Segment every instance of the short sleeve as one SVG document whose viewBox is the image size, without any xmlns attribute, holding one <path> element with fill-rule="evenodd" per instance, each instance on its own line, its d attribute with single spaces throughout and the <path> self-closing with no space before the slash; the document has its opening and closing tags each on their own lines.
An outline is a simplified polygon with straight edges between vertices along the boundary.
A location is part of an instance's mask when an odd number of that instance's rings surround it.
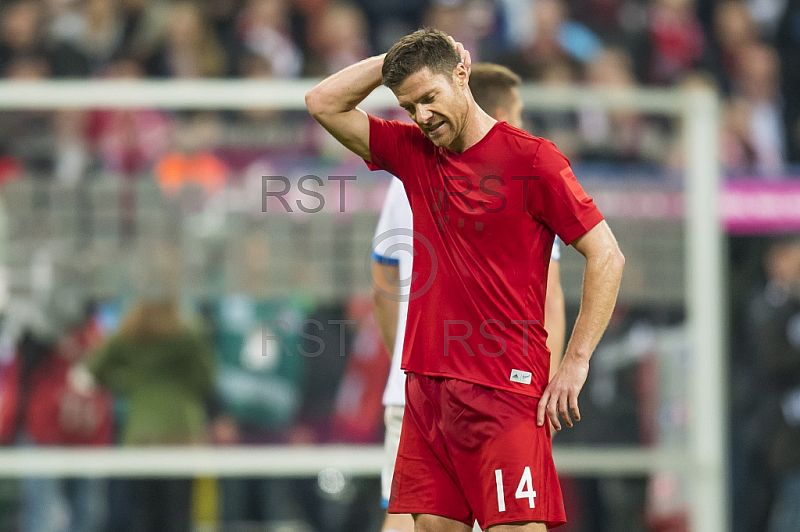
<svg viewBox="0 0 800 532">
<path fill-rule="evenodd" d="M 417 126 L 393 120 L 385 120 L 369 115 L 370 129 L 369 140 L 371 161 L 366 163 L 371 170 L 384 170 L 402 179 L 403 169 L 408 162 L 413 151 L 414 145 L 422 134 Z"/>
<path fill-rule="evenodd" d="M 383 206 L 373 241 L 372 259 L 378 262 L 393 265 L 399 265 L 399 251 L 409 253 L 413 248 L 412 227 L 413 229 L 411 210 L 402 181 L 396 178 L 392 178 Z"/>
<path fill-rule="evenodd" d="M 567 244 L 586 233 L 604 219 L 593 201 L 586 193 L 578 182 L 566 157 L 550 141 L 543 141 L 535 155 L 532 175 L 528 187 L 529 213 L 547 226 Z"/>
</svg>

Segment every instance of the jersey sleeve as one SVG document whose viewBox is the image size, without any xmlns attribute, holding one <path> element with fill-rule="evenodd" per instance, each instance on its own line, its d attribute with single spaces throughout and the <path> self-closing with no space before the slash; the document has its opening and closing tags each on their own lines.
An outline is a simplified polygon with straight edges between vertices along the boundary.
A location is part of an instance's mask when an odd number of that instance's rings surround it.
<svg viewBox="0 0 800 532">
<path fill-rule="evenodd" d="M 399 251 L 409 252 L 413 247 L 411 210 L 403 184 L 399 179 L 393 177 L 386 195 L 373 240 L 372 249 L 372 259 L 377 262 L 392 265 L 399 265 Z"/>
<path fill-rule="evenodd" d="M 528 188 L 529 212 L 552 230 L 566 244 L 583 235 L 604 219 L 593 201 L 586 193 L 578 182 L 566 157 L 550 141 L 543 141 L 534 158 L 533 174 Z"/>
<path fill-rule="evenodd" d="M 370 126 L 369 141 L 371 162 L 364 161 L 371 170 L 384 170 L 402 179 L 403 170 L 408 163 L 413 153 L 414 144 L 419 141 L 418 136 L 422 134 L 415 125 L 407 124 L 393 120 L 385 120 L 369 115 Z"/>
</svg>

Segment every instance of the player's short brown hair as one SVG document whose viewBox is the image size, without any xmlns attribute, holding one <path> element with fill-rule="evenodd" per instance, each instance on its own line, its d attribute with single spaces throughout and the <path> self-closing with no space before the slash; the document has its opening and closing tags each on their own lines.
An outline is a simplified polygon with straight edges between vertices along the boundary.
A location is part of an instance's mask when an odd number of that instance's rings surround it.
<svg viewBox="0 0 800 532">
<path fill-rule="evenodd" d="M 433 73 L 451 76 L 453 71 L 460 62 L 460 58 L 446 33 L 436 29 L 426 28 L 414 32 L 403 37 L 392 46 L 385 57 L 382 69 L 382 83 L 391 89 L 395 88 L 411 75 L 427 67 Z"/>
<path fill-rule="evenodd" d="M 507 109 L 510 105 L 512 89 L 521 83 L 521 78 L 509 69 L 503 66 L 491 63 L 480 63 L 472 66 L 469 81 L 470 90 L 477 104 L 485 111 L 492 114 L 499 108 Z"/>
</svg>

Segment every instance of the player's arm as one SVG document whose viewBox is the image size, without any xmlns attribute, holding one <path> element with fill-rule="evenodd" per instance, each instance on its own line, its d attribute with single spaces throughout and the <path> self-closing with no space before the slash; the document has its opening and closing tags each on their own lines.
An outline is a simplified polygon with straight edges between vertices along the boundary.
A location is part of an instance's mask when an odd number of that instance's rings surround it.
<svg viewBox="0 0 800 532">
<path fill-rule="evenodd" d="M 574 426 L 570 414 L 579 422 L 578 395 L 588 375 L 589 360 L 609 321 L 616 301 L 625 260 L 611 231 L 605 221 L 601 221 L 584 235 L 576 239 L 571 243 L 586 259 L 580 311 L 560 367 L 542 395 L 537 413 L 537 422 L 541 427 L 544 423 L 546 414 L 558 431 L 561 427 L 559 413 L 568 427 Z"/>
<path fill-rule="evenodd" d="M 369 119 L 366 113 L 356 107 L 362 101 L 375 89 L 382 84 L 381 71 L 385 54 L 363 60 L 330 76 L 318 84 L 306 94 L 305 101 L 310 114 L 333 136 L 346 147 L 367 161 L 371 160 L 369 144 Z"/>
<path fill-rule="evenodd" d="M 399 311 L 399 266 L 378 261 L 372 261 L 372 275 L 373 279 L 372 290 L 374 305 L 374 314 L 384 343 L 390 356 L 393 354 L 397 332 Z"/>
<path fill-rule="evenodd" d="M 563 353 L 565 337 L 565 330 L 566 324 L 564 295 L 560 278 L 560 261 L 551 259 L 549 267 L 546 291 L 544 326 L 547 332 L 547 346 L 551 354 L 550 359 L 550 372 L 548 380 L 552 380 L 560 364 Z"/>
</svg>

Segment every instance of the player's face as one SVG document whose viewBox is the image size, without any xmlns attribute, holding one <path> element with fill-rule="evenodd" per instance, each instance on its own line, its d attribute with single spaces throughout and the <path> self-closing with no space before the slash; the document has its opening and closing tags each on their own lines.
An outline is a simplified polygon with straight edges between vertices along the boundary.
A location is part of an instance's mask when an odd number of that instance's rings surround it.
<svg viewBox="0 0 800 532">
<path fill-rule="evenodd" d="M 465 89 L 467 80 L 463 66 L 459 64 L 452 77 L 432 73 L 427 67 L 411 75 L 394 90 L 399 103 L 428 138 L 437 146 L 450 146 L 459 138 L 464 128 L 469 107 Z"/>
</svg>

